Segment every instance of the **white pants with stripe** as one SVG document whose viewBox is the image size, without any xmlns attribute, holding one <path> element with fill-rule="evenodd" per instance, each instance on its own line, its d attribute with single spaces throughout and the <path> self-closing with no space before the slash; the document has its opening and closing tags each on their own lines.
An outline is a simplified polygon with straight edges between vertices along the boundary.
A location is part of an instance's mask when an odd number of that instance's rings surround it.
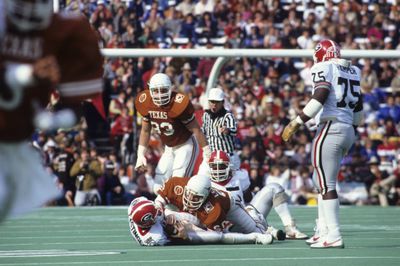
<svg viewBox="0 0 400 266">
<path fill-rule="evenodd" d="M 313 180 L 316 187 L 322 195 L 331 190 L 336 190 L 337 177 L 339 172 L 342 159 L 351 147 L 355 140 L 355 132 L 352 125 L 339 122 L 328 121 L 324 123 L 319 124 L 316 136 L 313 141 L 312 150 L 312 164 L 314 168 L 313 176 Z"/>
<path fill-rule="evenodd" d="M 164 181 L 172 176 L 177 177 L 191 177 L 197 157 L 199 153 L 199 147 L 197 142 L 194 136 L 191 136 L 185 143 L 178 146 L 172 147 L 165 146 L 165 150 L 160 159 L 156 168 L 155 173 L 155 183 L 161 185 Z"/>
</svg>

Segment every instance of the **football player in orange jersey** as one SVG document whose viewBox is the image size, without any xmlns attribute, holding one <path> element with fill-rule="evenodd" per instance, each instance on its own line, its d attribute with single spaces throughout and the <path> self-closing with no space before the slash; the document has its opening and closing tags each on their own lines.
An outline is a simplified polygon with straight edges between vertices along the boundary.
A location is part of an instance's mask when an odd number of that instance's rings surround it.
<svg viewBox="0 0 400 266">
<path fill-rule="evenodd" d="M 203 157 L 208 158 L 211 152 L 206 139 L 194 115 L 194 108 L 187 95 L 172 91 L 173 87 L 170 79 L 166 74 L 158 73 L 151 77 L 149 84 L 149 89 L 142 92 L 135 98 L 135 106 L 137 110 L 143 117 L 142 125 L 137 153 L 137 159 L 135 169 L 139 171 L 145 171 L 147 162 L 145 156 L 149 141 L 152 128 L 158 134 L 165 145 L 165 150 L 159 161 L 155 171 L 155 180 L 147 180 L 150 186 L 155 188 L 152 190 L 155 191 L 160 187 L 164 180 L 172 176 L 178 177 L 191 176 L 198 153 L 198 144 L 203 148 Z"/>
<path fill-rule="evenodd" d="M 260 226 L 248 213 L 245 209 L 240 199 L 234 194 L 211 187 L 211 182 L 208 176 L 200 175 L 196 175 L 190 178 L 186 177 L 172 177 L 166 181 L 158 191 L 158 195 L 155 201 L 158 206 L 164 208 L 168 205 L 172 205 L 182 212 L 187 212 L 197 217 L 203 226 L 211 230 L 225 232 L 229 231 L 247 234 L 252 233 L 258 233 L 270 235 L 270 233 L 265 231 L 265 227 Z"/>
<path fill-rule="evenodd" d="M 79 106 L 81 100 L 90 98 L 102 92 L 102 66 L 103 60 L 98 45 L 97 38 L 86 18 L 75 15 L 71 16 L 64 14 L 53 14 L 53 0 L 3 0 L 5 7 L 0 10 L 3 14 L 4 21 L 0 21 L 0 154 L 0 221 L 7 217 L 23 213 L 41 205 L 47 201 L 55 197 L 58 193 L 52 178 L 42 166 L 39 156 L 28 143 L 35 129 L 39 123 L 35 116 L 47 106 L 52 90 L 57 87 L 64 106 Z M 50 124 L 58 121 L 50 120 L 43 124 Z"/>
<path fill-rule="evenodd" d="M 160 246 L 178 244 L 258 244 L 267 245 L 272 242 L 272 238 L 269 234 L 255 233 L 246 234 L 236 233 L 225 233 L 204 229 L 196 217 L 188 213 L 178 212 L 160 208 L 153 202 L 144 197 L 138 197 L 132 201 L 128 209 L 129 225 L 131 234 L 137 243 L 143 246 Z"/>
</svg>

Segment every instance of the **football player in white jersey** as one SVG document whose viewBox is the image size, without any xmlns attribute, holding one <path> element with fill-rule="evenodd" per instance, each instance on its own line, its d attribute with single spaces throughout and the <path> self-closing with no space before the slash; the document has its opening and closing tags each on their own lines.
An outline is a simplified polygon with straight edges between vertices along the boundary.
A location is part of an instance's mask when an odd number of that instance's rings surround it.
<svg viewBox="0 0 400 266">
<path fill-rule="evenodd" d="M 286 126 L 282 134 L 283 141 L 288 141 L 301 125 L 313 117 L 318 127 L 317 133 L 313 141 L 312 152 L 312 164 L 314 168 L 313 180 L 320 193 L 318 199 L 318 234 L 306 241 L 313 248 L 345 248 L 339 228 L 339 202 L 336 187 L 338 173 L 342 159 L 354 142 L 356 135 L 356 127 L 361 124 L 363 113 L 362 95 L 360 85 L 361 73 L 360 69 L 341 57 L 339 45 L 331 40 L 322 40 L 316 46 L 314 53 L 314 64 L 311 70 L 313 81 L 312 97 L 299 115 Z"/>
<path fill-rule="evenodd" d="M 199 220 L 194 216 L 188 213 L 171 211 L 167 209 L 163 210 L 153 202 L 144 197 L 138 197 L 132 201 L 128 209 L 129 224 L 131 234 L 138 244 L 145 246 L 159 246 L 179 244 L 259 244 L 266 245 L 271 244 L 272 238 L 270 234 L 254 233 L 247 234 L 235 233 L 225 233 L 204 229 Z"/>
<path fill-rule="evenodd" d="M 218 189 L 230 192 L 233 198 L 240 199 L 246 207 L 249 214 L 255 219 L 257 223 L 263 225 L 273 235 L 275 239 L 281 240 L 288 239 L 306 239 L 307 235 L 299 231 L 292 216 L 288 207 L 288 197 L 283 188 L 278 184 L 274 183 L 268 184 L 253 196 L 250 190 L 250 179 L 247 170 L 240 169 L 235 171 L 231 170 L 231 165 L 229 157 L 224 151 L 217 150 L 212 152 L 208 163 L 210 170 L 210 178 L 212 182 L 212 186 Z M 272 207 L 273 207 L 280 218 L 285 228 L 285 233 L 281 230 L 277 230 L 267 224 L 265 219 L 268 215 Z"/>
</svg>

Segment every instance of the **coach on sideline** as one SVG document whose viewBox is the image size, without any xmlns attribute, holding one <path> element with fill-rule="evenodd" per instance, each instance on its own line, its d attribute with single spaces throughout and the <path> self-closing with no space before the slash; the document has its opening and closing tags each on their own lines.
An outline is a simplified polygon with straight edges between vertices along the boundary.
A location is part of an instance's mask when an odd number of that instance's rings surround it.
<svg viewBox="0 0 400 266">
<path fill-rule="evenodd" d="M 213 88 L 209 90 L 208 99 L 209 108 L 204 113 L 202 117 L 202 125 L 201 129 L 206 137 L 212 151 L 221 150 L 229 154 L 231 162 L 231 169 L 236 170 L 240 168 L 240 161 L 239 157 L 235 151 L 235 137 L 237 133 L 237 123 L 235 118 L 232 113 L 224 108 L 224 102 L 225 96 L 223 90 L 219 88 Z M 198 172 L 204 174 L 209 174 L 209 168 L 208 163 L 203 159 Z"/>
</svg>

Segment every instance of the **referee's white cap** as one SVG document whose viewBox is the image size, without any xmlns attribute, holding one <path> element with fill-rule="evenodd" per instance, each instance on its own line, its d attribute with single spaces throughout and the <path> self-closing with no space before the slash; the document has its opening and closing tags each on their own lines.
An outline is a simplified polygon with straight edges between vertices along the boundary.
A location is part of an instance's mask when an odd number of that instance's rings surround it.
<svg viewBox="0 0 400 266">
<path fill-rule="evenodd" d="M 208 95 L 208 100 L 211 101 L 223 101 L 225 97 L 223 90 L 220 88 L 211 88 Z"/>
</svg>

